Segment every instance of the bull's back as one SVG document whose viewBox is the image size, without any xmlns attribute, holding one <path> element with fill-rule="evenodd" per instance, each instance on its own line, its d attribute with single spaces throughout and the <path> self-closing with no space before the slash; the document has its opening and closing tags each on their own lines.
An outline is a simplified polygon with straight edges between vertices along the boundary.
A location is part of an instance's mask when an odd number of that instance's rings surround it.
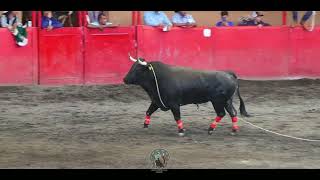
<svg viewBox="0 0 320 180">
<path fill-rule="evenodd" d="M 186 68 L 174 68 L 172 71 L 172 80 L 176 83 L 177 94 L 176 94 L 179 98 L 181 104 L 199 103 L 204 103 L 210 101 L 220 96 L 227 96 L 234 93 L 234 79 L 233 75 L 226 72 L 220 71 L 199 71 Z"/>
</svg>

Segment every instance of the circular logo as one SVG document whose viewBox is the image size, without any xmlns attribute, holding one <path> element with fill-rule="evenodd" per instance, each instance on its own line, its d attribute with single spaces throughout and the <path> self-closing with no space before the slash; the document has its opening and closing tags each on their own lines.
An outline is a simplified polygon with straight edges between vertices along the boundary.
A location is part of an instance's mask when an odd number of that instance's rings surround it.
<svg viewBox="0 0 320 180">
<path fill-rule="evenodd" d="M 155 169 L 164 169 L 167 165 L 167 163 L 170 157 L 168 152 L 166 150 L 162 149 L 157 149 L 153 151 L 152 152 L 150 156 L 150 159 L 152 163 L 152 167 Z"/>
</svg>

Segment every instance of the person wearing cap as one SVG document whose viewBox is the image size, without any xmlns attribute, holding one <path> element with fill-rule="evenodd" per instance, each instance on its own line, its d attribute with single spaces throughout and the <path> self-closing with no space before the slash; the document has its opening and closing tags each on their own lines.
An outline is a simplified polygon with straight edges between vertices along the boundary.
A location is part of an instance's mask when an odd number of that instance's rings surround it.
<svg viewBox="0 0 320 180">
<path fill-rule="evenodd" d="M 254 11 L 253 13 L 252 11 L 251 17 L 247 19 L 245 19 L 238 24 L 240 26 L 260 26 L 258 27 L 267 26 L 271 26 L 271 25 L 263 21 L 262 22 L 262 17 L 264 16 L 262 12 Z"/>
<path fill-rule="evenodd" d="M 220 16 L 221 14 L 221 20 L 216 23 L 217 28 L 218 27 L 225 26 L 234 26 L 234 23 L 230 21 L 228 21 L 229 14 L 228 11 L 221 11 Z"/>
<path fill-rule="evenodd" d="M 172 26 L 172 24 L 164 12 L 160 11 L 145 11 L 144 14 L 144 24 L 150 26 L 156 27 L 160 27 L 162 28 L 167 27 L 167 31 L 168 29 L 169 31 Z"/>
<path fill-rule="evenodd" d="M 195 27 L 196 25 L 196 23 L 192 16 L 193 15 L 188 14 L 184 11 L 174 11 L 175 13 L 172 17 L 172 22 L 174 26 L 187 27 Z"/>
<path fill-rule="evenodd" d="M 3 11 L 3 13 L 1 17 L 1 26 L 9 29 L 13 35 L 16 43 L 19 46 L 25 46 L 28 44 L 27 33 L 26 29 L 27 25 L 25 25 L 23 26 L 21 22 L 17 16 L 16 11 Z"/>
<path fill-rule="evenodd" d="M 300 24 L 305 30 L 309 30 L 308 26 L 306 25 L 306 21 L 312 16 L 314 12 L 312 11 L 306 11 L 301 20 L 300 19 Z M 291 26 L 294 27 L 299 26 L 298 21 L 298 11 L 292 11 L 293 21 L 294 24 Z"/>
<path fill-rule="evenodd" d="M 41 24 L 41 28 L 43 29 L 47 29 L 49 31 L 53 29 L 59 28 L 63 27 L 63 24 L 55 18 L 53 17 L 52 12 L 53 11 L 44 11 L 42 18 Z"/>
</svg>

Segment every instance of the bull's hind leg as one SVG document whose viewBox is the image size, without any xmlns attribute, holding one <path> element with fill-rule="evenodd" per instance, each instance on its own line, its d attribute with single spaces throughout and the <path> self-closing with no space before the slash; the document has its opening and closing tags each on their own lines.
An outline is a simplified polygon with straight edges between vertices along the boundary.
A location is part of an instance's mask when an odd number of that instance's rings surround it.
<svg viewBox="0 0 320 180">
<path fill-rule="evenodd" d="M 225 103 L 212 102 L 212 103 L 217 115 L 215 119 L 211 124 L 208 130 L 208 134 L 211 135 L 217 126 L 217 125 L 222 119 L 226 114 L 225 109 L 224 110 Z"/>
<path fill-rule="evenodd" d="M 232 131 L 234 132 L 238 132 L 239 130 L 239 126 L 237 124 L 238 120 L 237 116 L 237 112 L 232 103 L 232 99 L 231 99 L 229 100 L 228 100 L 226 105 L 225 108 L 229 114 L 232 120 Z"/>
<path fill-rule="evenodd" d="M 156 104 L 152 102 L 147 111 L 146 112 L 145 120 L 144 124 L 144 128 L 148 128 L 149 125 L 151 120 L 151 115 L 159 108 Z"/>
<path fill-rule="evenodd" d="M 178 107 L 171 108 L 171 110 L 173 114 L 173 115 L 178 127 L 178 132 L 179 136 L 184 136 L 185 129 L 183 127 L 183 123 L 181 119 L 180 108 L 180 106 L 176 106 Z"/>
</svg>

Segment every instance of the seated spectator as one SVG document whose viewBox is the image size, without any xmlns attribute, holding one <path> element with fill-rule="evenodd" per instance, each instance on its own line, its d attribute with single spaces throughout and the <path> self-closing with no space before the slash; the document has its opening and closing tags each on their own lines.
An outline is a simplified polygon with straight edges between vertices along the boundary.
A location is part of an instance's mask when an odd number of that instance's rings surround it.
<svg viewBox="0 0 320 180">
<path fill-rule="evenodd" d="M 65 27 L 73 27 L 72 18 L 73 13 L 74 15 L 73 11 L 56 11 L 53 13 L 55 18 L 59 20 L 63 25 Z"/>
<path fill-rule="evenodd" d="M 144 24 L 150 26 L 156 27 L 160 27 L 162 28 L 167 27 L 168 32 L 172 26 L 172 24 L 164 12 L 160 11 L 145 11 L 144 14 Z"/>
<path fill-rule="evenodd" d="M 316 12 L 310 11 L 306 11 L 304 15 L 300 21 L 300 24 L 304 29 L 309 31 L 310 30 L 306 24 L 306 21 Z M 291 26 L 294 27 L 295 27 L 299 25 L 298 22 L 298 11 L 292 11 L 293 19 L 293 23 L 295 23 Z"/>
<path fill-rule="evenodd" d="M 175 13 L 172 18 L 172 22 L 174 26 L 187 27 L 195 27 L 196 25 L 196 23 L 192 16 L 193 15 L 188 14 L 184 11 L 175 11 Z"/>
<path fill-rule="evenodd" d="M 260 26 L 258 27 L 267 26 L 271 26 L 271 25 L 262 21 L 262 16 L 265 16 L 260 12 L 254 11 L 251 16 L 251 17 L 245 19 L 241 19 L 243 20 L 237 25 L 242 26 Z"/>
<path fill-rule="evenodd" d="M 221 20 L 216 23 L 217 28 L 218 27 L 225 26 L 234 26 L 234 23 L 230 21 L 228 21 L 229 15 L 228 11 L 221 11 Z"/>
<path fill-rule="evenodd" d="M 98 28 L 102 30 L 105 28 L 110 27 L 116 27 L 119 25 L 114 25 L 110 22 L 108 22 L 108 18 L 107 17 L 104 13 L 100 13 L 98 16 L 98 22 L 93 22 L 88 24 L 88 27 L 91 28 Z"/>
<path fill-rule="evenodd" d="M 42 22 L 41 25 L 42 29 L 47 29 L 49 31 L 56 28 L 60 28 L 63 27 L 63 24 L 57 20 L 57 19 L 52 16 L 52 11 L 44 11 L 44 14 L 42 18 Z"/>
<path fill-rule="evenodd" d="M 9 29 L 14 36 L 15 41 L 18 46 L 26 46 L 28 43 L 26 27 L 28 27 L 25 25 L 23 26 L 20 20 L 17 16 L 17 11 L 3 11 L 3 13 L 1 17 L 1 26 Z"/>
</svg>

